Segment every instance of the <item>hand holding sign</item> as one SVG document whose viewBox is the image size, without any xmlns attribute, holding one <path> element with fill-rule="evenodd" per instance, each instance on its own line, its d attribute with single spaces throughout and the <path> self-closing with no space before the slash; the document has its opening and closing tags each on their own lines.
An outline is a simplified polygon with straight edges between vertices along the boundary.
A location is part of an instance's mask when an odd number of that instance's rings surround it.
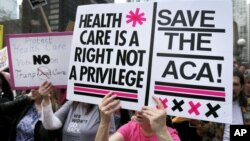
<svg viewBox="0 0 250 141">
<path fill-rule="evenodd" d="M 43 82 L 41 86 L 40 86 L 38 90 L 39 94 L 45 97 L 49 97 L 53 89 L 53 86 L 51 82 L 46 81 L 44 82 Z"/>
</svg>

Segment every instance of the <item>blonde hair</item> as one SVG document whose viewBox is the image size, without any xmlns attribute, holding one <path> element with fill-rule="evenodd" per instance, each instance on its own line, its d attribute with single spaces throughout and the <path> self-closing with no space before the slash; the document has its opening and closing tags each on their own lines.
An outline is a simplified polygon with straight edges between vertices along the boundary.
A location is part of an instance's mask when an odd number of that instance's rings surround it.
<svg viewBox="0 0 250 141">
<path fill-rule="evenodd" d="M 94 107 L 94 104 L 91 104 L 82 102 L 81 101 L 83 107 L 86 108 L 86 112 L 85 115 L 87 115 L 91 112 Z M 77 105 L 81 102 L 74 101 L 73 100 L 72 107 L 74 109 L 76 109 Z"/>
<path fill-rule="evenodd" d="M 58 90 L 57 89 L 53 89 L 50 93 L 51 96 L 50 97 L 52 107 L 53 111 L 54 112 L 58 110 L 60 106 L 57 95 L 60 94 Z"/>
</svg>

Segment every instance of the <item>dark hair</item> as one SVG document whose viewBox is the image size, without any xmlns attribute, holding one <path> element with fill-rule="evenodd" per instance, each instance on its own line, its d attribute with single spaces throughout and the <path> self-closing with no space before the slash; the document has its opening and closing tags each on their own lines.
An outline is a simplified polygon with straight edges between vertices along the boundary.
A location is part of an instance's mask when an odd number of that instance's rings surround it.
<svg viewBox="0 0 250 141">
<path fill-rule="evenodd" d="M 240 106 L 246 106 L 247 104 L 247 100 L 243 90 L 242 89 L 238 97 L 239 98 L 239 102 Z M 233 71 L 233 75 L 234 77 L 238 77 L 240 80 L 241 87 L 243 87 L 244 83 L 244 77 L 243 76 L 238 69 L 234 69 Z"/>
<path fill-rule="evenodd" d="M 240 69 L 234 68 L 233 71 L 233 75 L 234 77 L 238 77 L 240 79 L 240 83 L 243 87 L 244 83 L 244 79 L 243 74 L 238 70 Z"/>
<path fill-rule="evenodd" d="M 7 98 L 7 99 L 12 101 L 13 99 L 14 101 L 14 96 L 9 83 L 5 77 L 3 73 L 0 72 L 0 78 L 2 81 L 2 87 L 1 85 L 2 89 L 2 93 L 3 92 L 2 96 L 3 98 Z"/>
</svg>

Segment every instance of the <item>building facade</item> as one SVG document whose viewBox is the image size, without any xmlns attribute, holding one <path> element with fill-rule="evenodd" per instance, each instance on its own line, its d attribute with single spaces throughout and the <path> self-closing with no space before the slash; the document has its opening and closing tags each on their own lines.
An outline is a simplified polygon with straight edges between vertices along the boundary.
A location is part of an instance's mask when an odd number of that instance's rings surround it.
<svg viewBox="0 0 250 141">
<path fill-rule="evenodd" d="M 75 21 L 76 12 L 78 4 L 79 5 L 91 4 L 104 3 L 112 3 L 115 1 L 113 0 L 47 0 L 47 5 L 46 5 L 42 7 L 46 15 L 49 24 L 51 28 L 52 32 L 59 31 L 65 31 L 69 21 Z M 41 12 L 39 8 L 32 10 L 32 9 L 28 1 L 29 0 L 24 0 L 22 4 L 22 8 L 25 9 L 22 13 L 22 23 L 23 33 L 31 33 L 44 32 L 48 32 L 43 18 Z"/>
</svg>

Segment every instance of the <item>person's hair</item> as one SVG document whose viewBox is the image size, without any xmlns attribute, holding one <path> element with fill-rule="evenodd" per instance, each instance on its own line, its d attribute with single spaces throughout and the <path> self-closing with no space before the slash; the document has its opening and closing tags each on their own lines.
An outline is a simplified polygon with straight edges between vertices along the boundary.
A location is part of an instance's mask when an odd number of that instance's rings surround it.
<svg viewBox="0 0 250 141">
<path fill-rule="evenodd" d="M 249 78 L 250 78 L 250 69 L 246 69 L 248 70 L 245 70 L 244 74 L 244 78 L 245 80 Z"/>
<path fill-rule="evenodd" d="M 240 73 L 239 69 L 234 69 L 233 71 L 233 75 L 234 77 L 238 77 L 240 81 L 240 83 L 243 87 L 244 83 L 244 78 L 242 74 Z"/>
<path fill-rule="evenodd" d="M 14 98 L 14 96 L 9 83 L 2 72 L 0 72 L 0 78 L 2 81 L 2 87 L 1 85 L 2 91 L 5 95 L 6 93 L 6 96 L 10 98 L 9 100 L 13 100 Z"/>
<path fill-rule="evenodd" d="M 57 96 L 57 94 L 60 92 L 56 89 L 53 89 L 51 93 L 49 94 L 51 94 L 50 98 L 52 106 L 52 108 L 54 112 L 58 110 L 60 106 Z"/>
<path fill-rule="evenodd" d="M 234 77 L 238 77 L 240 81 L 241 87 L 245 86 L 244 85 L 244 77 L 243 76 L 238 69 L 234 69 L 233 71 L 233 75 Z M 241 90 L 240 94 L 238 96 L 240 106 L 246 106 L 247 104 L 247 100 L 245 95 L 244 94 L 243 90 Z"/>
<path fill-rule="evenodd" d="M 84 103 L 84 105 L 82 105 L 86 108 L 86 112 L 85 115 L 89 114 L 90 111 L 94 108 L 94 104 Z M 73 109 L 77 109 L 76 108 L 79 103 L 80 102 L 74 101 L 73 101 L 72 105 Z M 82 101 L 82 103 L 83 103 L 83 102 Z"/>
</svg>

